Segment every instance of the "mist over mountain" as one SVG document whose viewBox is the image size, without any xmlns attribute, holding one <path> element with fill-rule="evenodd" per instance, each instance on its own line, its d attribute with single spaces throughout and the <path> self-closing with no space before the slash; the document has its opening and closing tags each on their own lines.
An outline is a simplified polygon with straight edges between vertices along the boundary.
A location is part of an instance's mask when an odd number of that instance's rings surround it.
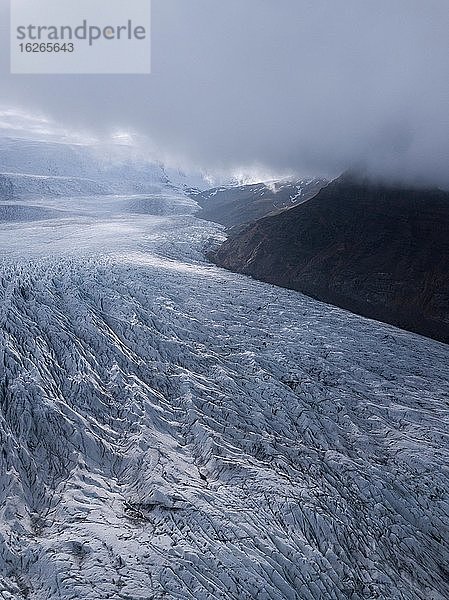
<svg viewBox="0 0 449 600">
<path fill-rule="evenodd" d="M 365 0 L 283 0 L 276 2 L 265 0 L 190 0 L 153 0 L 152 46 L 154 51 L 151 76 L 102 76 L 100 85 L 94 76 L 9 76 L 8 56 L 7 2 L 1 4 L 0 59 L 2 102 L 31 111 L 39 110 L 77 129 L 110 131 L 118 128 L 145 134 L 157 148 L 161 160 L 212 171 L 257 168 L 283 175 L 335 177 L 348 168 L 361 166 L 385 180 L 398 179 L 405 183 L 448 186 L 449 126 L 446 109 L 449 104 L 449 73 L 447 24 L 449 20 L 449 3 L 445 0 Z"/>
<path fill-rule="evenodd" d="M 207 260 L 208 251 L 225 240 L 224 226 L 195 217 L 200 207 L 191 197 L 191 188 L 166 180 L 165 171 L 148 162 L 147 179 L 153 186 L 139 194 L 134 187 L 143 175 L 141 162 L 130 158 L 118 194 L 113 168 L 108 190 L 73 188 L 94 174 L 108 184 L 103 162 L 94 161 L 88 146 L 52 140 L 30 143 L 31 134 L 0 140 L 0 159 L 15 193 L 0 197 L 0 593 L 1 600 L 122 600 L 297 599 L 389 598 L 403 600 L 442 599 L 449 595 L 446 565 L 448 560 L 447 507 L 448 346 L 313 300 L 301 294 L 220 269 Z M 412 236 L 406 217 L 398 228 L 387 211 L 389 195 L 373 220 L 360 190 L 350 196 L 351 185 L 338 201 L 339 218 L 323 197 L 315 208 L 321 219 L 304 226 L 313 240 L 319 239 L 326 224 L 337 234 L 342 220 L 372 242 L 367 225 L 385 221 L 412 250 L 414 238 L 436 266 L 426 279 L 430 291 L 438 264 L 431 246 Z M 327 190 L 314 198 L 249 227 L 258 229 L 272 219 L 283 219 L 288 225 L 277 231 L 273 252 L 290 241 L 291 227 L 300 229 L 296 215 Z M 442 217 L 436 221 L 409 221 L 416 231 L 447 231 Z M 266 208 L 270 189 L 262 184 L 253 188 L 262 191 Z M 370 205 L 383 195 L 378 188 L 371 192 Z M 226 210 L 226 190 L 221 185 L 221 200 Z M 397 206 L 408 207 L 402 191 Z M 278 264 L 280 275 L 289 261 Z"/>
<path fill-rule="evenodd" d="M 9 2 L 0 2 L 0 600 L 447 600 L 449 596 L 449 367 L 449 132 L 449 2 L 439 0 L 153 0 L 153 72 L 146 76 L 14 76 L 9 74 Z"/>
<path fill-rule="evenodd" d="M 202 209 L 196 213 L 197 217 L 223 224 L 228 228 L 235 227 L 241 227 L 250 222 L 254 221 L 271 213 L 276 213 L 293 207 L 316 195 L 327 182 L 323 179 L 314 178 L 299 180 L 283 180 L 238 186 L 232 185 L 217 187 L 197 193 L 193 193 L 192 196 Z"/>
</svg>

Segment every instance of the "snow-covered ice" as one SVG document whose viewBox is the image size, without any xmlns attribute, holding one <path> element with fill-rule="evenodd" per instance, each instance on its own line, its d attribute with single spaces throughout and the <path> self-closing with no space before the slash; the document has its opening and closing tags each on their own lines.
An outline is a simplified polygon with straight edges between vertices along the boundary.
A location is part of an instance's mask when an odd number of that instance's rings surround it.
<svg viewBox="0 0 449 600">
<path fill-rule="evenodd" d="M 0 441 L 0 599 L 5 600 L 138 600 L 425 599 L 442 600 L 449 597 L 449 502 L 448 493 L 449 349 L 442 344 L 327 306 L 298 294 L 218 269 L 205 260 L 205 251 L 224 236 L 220 227 L 194 218 L 195 204 L 181 193 L 165 190 L 158 194 L 21 200 L 22 212 L 0 224 Z"/>
</svg>

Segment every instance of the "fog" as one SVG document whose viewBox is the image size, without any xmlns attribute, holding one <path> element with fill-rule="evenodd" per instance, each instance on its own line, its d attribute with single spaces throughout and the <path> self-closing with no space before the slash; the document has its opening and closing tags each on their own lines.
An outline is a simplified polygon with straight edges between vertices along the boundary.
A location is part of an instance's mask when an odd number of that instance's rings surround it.
<svg viewBox="0 0 449 600">
<path fill-rule="evenodd" d="M 333 176 L 346 169 L 359 168 L 374 175 L 411 182 L 449 186 L 449 1 L 441 0 L 153 0 L 152 42 L 153 46 L 152 75 L 131 76 L 9 76 L 8 54 L 9 38 L 6 0 L 1 0 L 1 104 L 30 112 L 41 111 L 68 127 L 100 132 L 135 131 L 148 137 L 163 159 L 180 165 L 222 171 L 251 168 L 269 172 Z"/>
</svg>

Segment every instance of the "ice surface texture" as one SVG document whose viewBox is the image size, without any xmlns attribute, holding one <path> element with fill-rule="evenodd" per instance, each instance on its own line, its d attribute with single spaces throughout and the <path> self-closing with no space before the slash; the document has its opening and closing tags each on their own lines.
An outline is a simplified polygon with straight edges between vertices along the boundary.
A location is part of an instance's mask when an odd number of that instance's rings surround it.
<svg viewBox="0 0 449 600">
<path fill-rule="evenodd" d="M 138 600 L 425 599 L 442 600 L 449 597 L 448 460 L 449 347 L 328 306 L 294 293 L 218 269 L 204 261 L 204 251 L 222 230 L 191 216 L 195 206 L 186 197 L 168 193 L 158 196 L 58 199 L 39 206 L 64 211 L 39 221 L 11 222 L 1 225 L 0 310 L 0 599 L 5 600 Z"/>
</svg>

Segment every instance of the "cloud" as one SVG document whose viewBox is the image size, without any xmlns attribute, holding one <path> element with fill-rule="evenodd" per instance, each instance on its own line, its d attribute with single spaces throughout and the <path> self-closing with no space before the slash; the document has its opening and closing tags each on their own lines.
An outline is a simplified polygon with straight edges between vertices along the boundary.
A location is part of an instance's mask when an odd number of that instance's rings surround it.
<svg viewBox="0 0 449 600">
<path fill-rule="evenodd" d="M 71 127 L 101 131 L 130 130 L 149 136 L 165 159 L 210 169 L 233 170 L 251 167 L 270 171 L 333 176 L 345 169 L 357 166 L 384 177 L 449 186 L 449 35 L 449 2 L 442 0 L 254 0 L 153 0 L 153 73 L 149 76 L 9 76 L 7 60 L 8 33 L 4 25 L 1 34 L 1 85 L 3 102 L 29 111 L 39 110 Z"/>
</svg>

